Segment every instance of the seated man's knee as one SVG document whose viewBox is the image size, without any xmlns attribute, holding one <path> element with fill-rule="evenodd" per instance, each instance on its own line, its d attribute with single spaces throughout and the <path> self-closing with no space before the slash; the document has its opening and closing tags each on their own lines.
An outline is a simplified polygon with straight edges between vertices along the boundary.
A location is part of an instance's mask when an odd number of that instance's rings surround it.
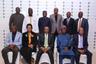
<svg viewBox="0 0 96 64">
<path fill-rule="evenodd" d="M 13 49 L 14 52 L 18 52 L 19 50 L 19 48 L 17 47 Z"/>
<path fill-rule="evenodd" d="M 7 51 L 6 47 L 5 49 L 4 47 L 1 52 L 3 53 L 1 54 L 5 54 Z"/>
<path fill-rule="evenodd" d="M 88 56 L 92 56 L 92 53 L 90 52 L 89 51 Z"/>
</svg>

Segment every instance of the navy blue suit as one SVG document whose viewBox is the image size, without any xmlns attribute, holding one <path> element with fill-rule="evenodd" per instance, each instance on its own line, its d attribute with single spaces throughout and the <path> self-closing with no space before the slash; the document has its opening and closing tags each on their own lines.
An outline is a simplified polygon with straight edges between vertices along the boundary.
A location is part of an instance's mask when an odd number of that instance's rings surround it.
<svg viewBox="0 0 96 64">
<path fill-rule="evenodd" d="M 69 33 L 70 35 L 76 34 L 76 31 L 77 29 L 76 29 L 76 23 L 75 20 L 73 18 L 70 18 L 69 22 L 67 21 L 67 18 L 64 19 L 64 21 L 63 21 L 63 25 L 66 25 L 67 26 L 67 33 Z M 68 22 L 68 23 L 67 23 Z"/>
<path fill-rule="evenodd" d="M 88 36 L 88 32 L 89 28 L 88 20 L 84 18 L 82 20 L 81 27 L 85 28 L 84 29 L 85 34 L 84 35 Z M 80 19 L 77 19 L 76 22 L 76 26 L 78 29 L 77 24 L 78 26 L 78 20 Z"/>
<path fill-rule="evenodd" d="M 73 43 L 74 47 L 73 45 L 73 50 L 75 54 L 75 56 L 76 64 L 79 64 L 80 57 L 81 53 L 77 50 L 80 49 L 79 47 L 78 49 L 78 42 L 79 38 L 78 35 L 80 34 L 77 34 L 73 36 Z M 85 50 L 84 54 L 88 55 L 87 56 L 87 64 L 92 64 L 92 54 L 88 49 L 88 45 L 87 36 L 83 36 L 83 49 L 82 47 L 81 50 Z"/>
<path fill-rule="evenodd" d="M 51 25 L 50 18 L 46 17 L 41 17 L 40 19 L 39 17 L 38 25 L 40 34 L 41 32 L 42 34 L 44 27 L 44 26 L 48 26 L 51 33 Z"/>
</svg>

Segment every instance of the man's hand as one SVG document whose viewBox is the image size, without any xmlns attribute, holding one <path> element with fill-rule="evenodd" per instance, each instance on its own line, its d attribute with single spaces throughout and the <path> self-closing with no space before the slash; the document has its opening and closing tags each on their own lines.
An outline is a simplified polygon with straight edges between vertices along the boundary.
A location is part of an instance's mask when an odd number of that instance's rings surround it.
<svg viewBox="0 0 96 64">
<path fill-rule="evenodd" d="M 33 48 L 33 47 L 32 43 L 31 45 L 28 45 L 28 47 Z"/>
<path fill-rule="evenodd" d="M 48 50 L 48 48 L 45 48 L 44 52 L 46 53 Z"/>
<path fill-rule="evenodd" d="M 82 54 L 84 54 L 85 50 L 82 50 L 78 49 L 78 51 Z"/>
<path fill-rule="evenodd" d="M 42 46 L 41 49 L 44 53 L 45 49 L 44 46 L 43 48 Z"/>
<path fill-rule="evenodd" d="M 11 44 L 10 43 L 9 48 L 13 49 L 15 46 L 14 44 Z"/>
<path fill-rule="evenodd" d="M 68 51 L 68 47 L 64 47 L 64 51 Z"/>
</svg>

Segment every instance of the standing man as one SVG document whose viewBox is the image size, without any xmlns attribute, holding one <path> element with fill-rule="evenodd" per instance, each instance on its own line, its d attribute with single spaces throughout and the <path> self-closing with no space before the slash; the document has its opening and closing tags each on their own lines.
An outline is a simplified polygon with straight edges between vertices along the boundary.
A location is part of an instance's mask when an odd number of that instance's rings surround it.
<svg viewBox="0 0 96 64">
<path fill-rule="evenodd" d="M 67 33 L 71 35 L 72 35 L 76 34 L 77 30 L 76 32 L 76 23 L 74 19 L 72 18 L 71 17 L 71 12 L 67 12 L 66 15 L 68 17 L 64 19 L 63 24 L 64 25 L 67 27 Z"/>
<path fill-rule="evenodd" d="M 82 27 L 79 28 L 79 33 L 75 35 L 74 34 L 74 39 L 73 40 L 74 44 L 72 45 L 74 45 L 73 50 L 75 54 L 75 56 L 76 64 L 79 64 L 80 56 L 82 54 L 86 54 L 87 58 L 87 64 L 92 64 L 92 54 L 88 49 L 88 44 L 87 37 L 88 36 L 84 35 L 84 28 Z"/>
<path fill-rule="evenodd" d="M 32 31 L 32 25 L 31 24 L 27 24 L 26 29 L 27 27 L 27 32 L 23 33 L 22 40 L 22 46 L 21 51 L 20 49 L 21 54 L 28 64 L 32 64 L 31 63 L 32 52 L 36 52 L 36 48 L 37 38 L 36 34 Z"/>
<path fill-rule="evenodd" d="M 54 59 L 53 55 L 54 49 L 53 51 L 54 47 L 54 40 L 53 36 L 49 33 L 49 28 L 50 27 L 46 26 L 44 28 L 44 33 L 40 34 L 39 37 L 39 43 L 38 41 L 39 50 L 37 54 L 36 60 L 36 64 L 40 64 L 39 63 L 40 58 L 43 53 L 47 53 L 49 56 L 51 64 L 54 64 Z"/>
<path fill-rule="evenodd" d="M 74 53 L 71 48 L 74 47 L 70 44 L 72 44 L 72 40 L 71 36 L 67 33 L 67 27 L 66 26 L 62 26 L 61 31 L 61 35 L 60 33 L 57 37 L 57 49 L 59 53 L 59 64 L 63 64 L 63 60 L 64 58 L 68 58 L 71 59 L 71 64 L 74 64 Z"/>
<path fill-rule="evenodd" d="M 3 48 L 2 53 L 2 54 L 5 64 L 15 64 L 15 63 L 18 53 L 20 47 L 22 42 L 22 34 L 21 33 L 17 31 L 17 28 L 14 24 L 12 27 L 11 25 L 11 29 L 10 27 L 11 31 L 7 36 L 5 46 L 5 48 Z M 13 51 L 13 54 L 12 63 L 9 63 L 8 57 L 7 53 L 11 51 L 12 53 Z"/>
<path fill-rule="evenodd" d="M 54 8 L 54 14 L 50 15 L 51 24 L 52 26 L 51 31 L 55 36 L 59 35 L 57 34 L 60 33 L 60 29 L 62 25 L 62 17 L 59 13 L 58 15 L 58 8 Z"/>
<path fill-rule="evenodd" d="M 76 21 L 77 32 L 77 34 L 81 26 L 82 27 L 84 28 L 84 36 L 85 34 L 88 38 L 88 33 L 89 27 L 88 20 L 84 18 L 83 17 L 83 12 L 80 11 L 78 14 L 78 18 L 79 17 Z"/>
<path fill-rule="evenodd" d="M 46 26 L 50 27 L 49 28 L 49 32 L 51 33 L 51 25 L 50 18 L 47 17 L 47 11 L 43 11 L 43 17 L 39 18 L 38 25 L 39 29 L 39 33 L 41 33 L 45 30 L 41 29 L 44 28 Z"/>
<path fill-rule="evenodd" d="M 36 33 L 40 32 L 38 30 L 38 22 L 35 16 L 33 16 L 33 9 L 32 8 L 28 8 L 28 16 L 26 16 L 24 20 L 23 25 L 22 31 L 23 33 L 27 31 L 26 29 L 26 25 L 29 24 L 31 24 L 33 27 L 32 31 Z"/>
<path fill-rule="evenodd" d="M 9 23 L 9 28 L 11 31 L 11 26 L 14 25 L 18 26 L 17 27 L 17 31 L 21 32 L 22 34 L 22 26 L 24 18 L 23 14 L 20 13 L 20 8 L 18 7 L 16 7 L 16 13 L 11 15 Z"/>
</svg>

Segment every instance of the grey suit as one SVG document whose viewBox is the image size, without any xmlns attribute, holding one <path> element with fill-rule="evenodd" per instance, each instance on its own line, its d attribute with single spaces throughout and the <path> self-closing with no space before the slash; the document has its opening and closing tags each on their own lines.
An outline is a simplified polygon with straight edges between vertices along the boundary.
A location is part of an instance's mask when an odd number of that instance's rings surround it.
<svg viewBox="0 0 96 64">
<path fill-rule="evenodd" d="M 53 14 L 51 15 L 50 16 L 51 23 L 52 27 L 51 26 L 52 31 L 51 29 L 52 33 L 55 33 L 56 29 L 58 34 L 60 31 L 60 29 L 62 25 L 62 17 L 59 13 L 57 17 L 57 22 L 55 19 L 55 15 Z"/>
</svg>

